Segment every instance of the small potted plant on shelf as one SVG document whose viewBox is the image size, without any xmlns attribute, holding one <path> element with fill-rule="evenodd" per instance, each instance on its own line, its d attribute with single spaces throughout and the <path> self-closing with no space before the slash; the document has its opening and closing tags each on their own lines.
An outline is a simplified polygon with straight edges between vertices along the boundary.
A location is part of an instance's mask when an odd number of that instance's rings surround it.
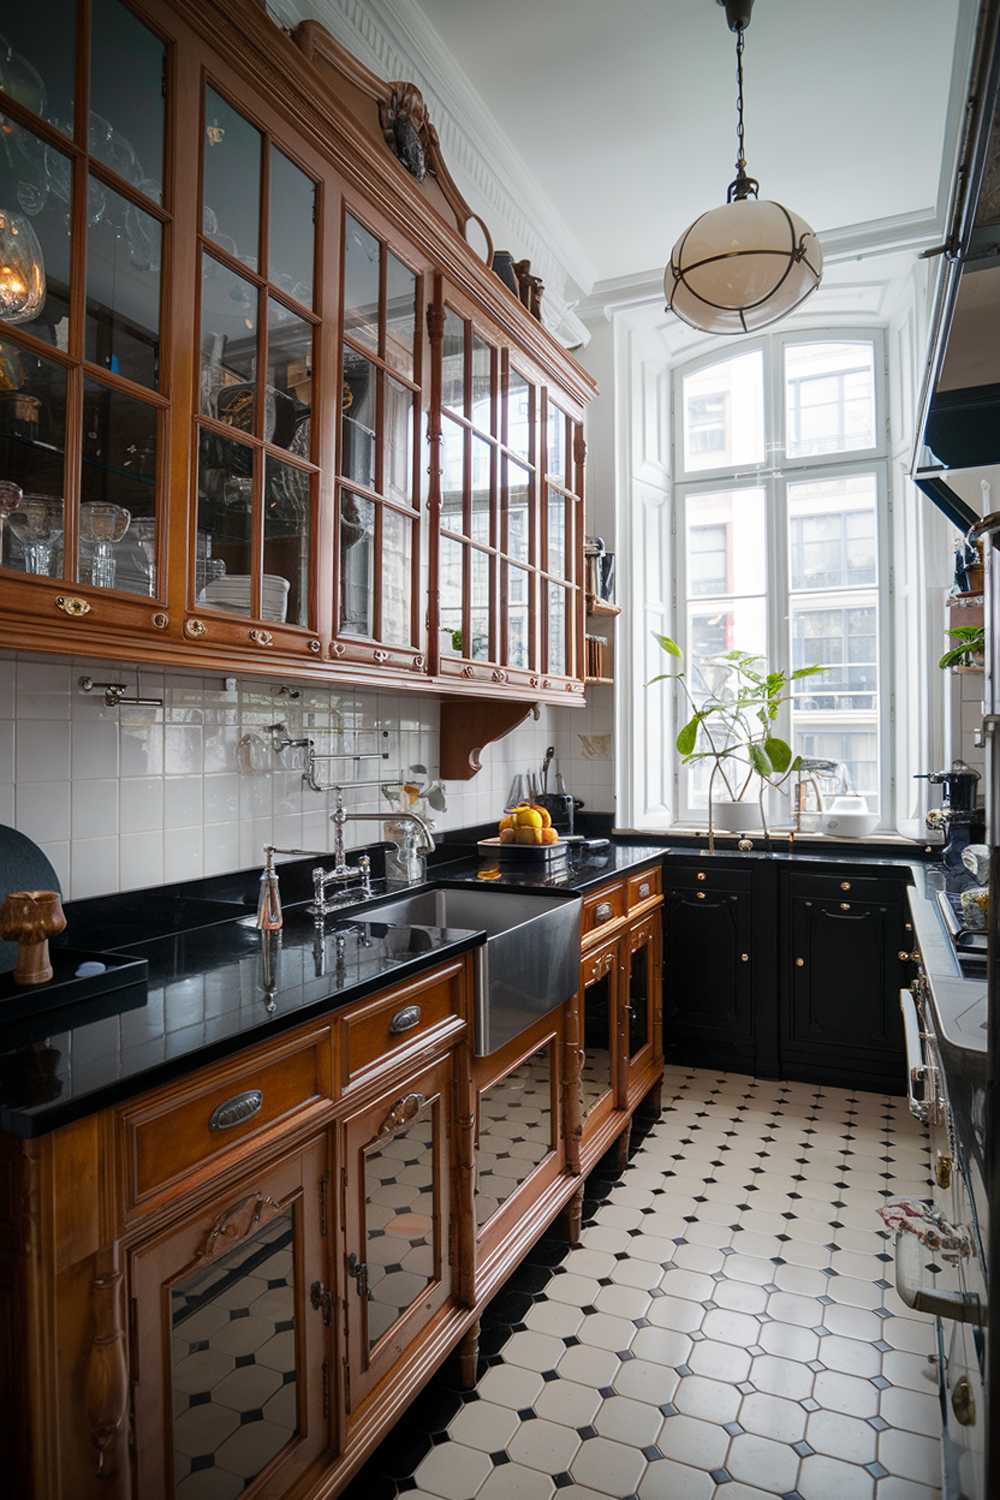
<svg viewBox="0 0 1000 1500">
<path fill-rule="evenodd" d="M 959 667 L 982 667 L 985 642 L 984 624 L 974 626 L 964 626 L 947 629 L 946 634 L 959 642 L 940 657 L 938 665 L 942 670 Z"/>
<path fill-rule="evenodd" d="M 693 688 L 684 669 L 657 675 L 650 682 L 678 681 L 692 713 L 677 735 L 675 744 L 685 766 L 705 760 L 711 762 L 708 790 L 710 851 L 714 851 L 716 828 L 740 834 L 760 827 L 769 836 L 765 802 L 768 788 L 781 790 L 801 766 L 801 757 L 793 755 L 790 746 L 773 732 L 781 705 L 790 700 L 791 683 L 827 670 L 817 664 L 788 671 L 768 669 L 763 657 L 736 649 L 704 660 L 698 667 L 699 682 Z M 654 635 L 664 653 L 683 662 L 682 651 L 669 636 Z"/>
</svg>

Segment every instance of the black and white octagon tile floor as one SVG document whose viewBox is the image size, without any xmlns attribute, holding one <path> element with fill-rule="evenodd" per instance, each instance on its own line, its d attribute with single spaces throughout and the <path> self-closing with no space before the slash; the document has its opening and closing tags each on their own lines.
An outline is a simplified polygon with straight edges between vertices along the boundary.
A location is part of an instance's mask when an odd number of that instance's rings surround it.
<svg viewBox="0 0 1000 1500">
<path fill-rule="evenodd" d="M 420 1397 L 346 1493 L 355 1500 L 609 1500 L 937 1500 L 938 1420 L 932 1322 L 908 1311 L 894 1292 L 889 1239 L 876 1210 L 895 1194 L 928 1195 L 929 1159 L 926 1136 L 901 1099 L 673 1067 L 667 1071 L 661 1119 L 636 1122 L 629 1166 L 620 1174 L 602 1162 L 588 1180 L 582 1247 L 571 1251 L 555 1232 L 538 1243 L 485 1313 L 477 1389 L 462 1394 L 446 1369 Z"/>
</svg>

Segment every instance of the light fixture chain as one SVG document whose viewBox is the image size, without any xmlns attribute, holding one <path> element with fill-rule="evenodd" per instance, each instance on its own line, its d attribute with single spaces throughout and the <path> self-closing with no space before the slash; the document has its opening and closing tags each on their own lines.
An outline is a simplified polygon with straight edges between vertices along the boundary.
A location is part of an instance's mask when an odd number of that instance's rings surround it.
<svg viewBox="0 0 1000 1500">
<path fill-rule="evenodd" d="M 737 28 L 737 73 L 738 93 L 737 126 L 738 152 L 736 164 L 738 173 L 744 171 L 746 166 L 744 114 L 744 85 L 743 58 L 745 39 L 745 29 L 742 25 Z"/>
</svg>

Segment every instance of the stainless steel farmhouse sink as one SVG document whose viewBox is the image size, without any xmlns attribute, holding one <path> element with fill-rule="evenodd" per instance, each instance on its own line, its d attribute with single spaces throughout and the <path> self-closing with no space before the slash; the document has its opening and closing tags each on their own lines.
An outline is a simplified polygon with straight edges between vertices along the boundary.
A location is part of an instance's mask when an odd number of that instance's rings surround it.
<svg viewBox="0 0 1000 1500">
<path fill-rule="evenodd" d="M 578 987 L 581 931 L 581 898 L 493 890 L 440 888 L 385 903 L 365 914 L 368 920 L 400 925 L 426 925 L 487 932 L 487 943 L 476 950 L 475 1052 L 479 1055 L 491 1054 L 543 1015 L 571 997 Z"/>
</svg>

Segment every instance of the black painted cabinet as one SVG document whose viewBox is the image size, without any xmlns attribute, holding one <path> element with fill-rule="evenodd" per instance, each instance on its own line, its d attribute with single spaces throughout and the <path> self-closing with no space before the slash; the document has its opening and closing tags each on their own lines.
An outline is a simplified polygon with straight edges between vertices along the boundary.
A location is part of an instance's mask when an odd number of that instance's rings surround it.
<svg viewBox="0 0 1000 1500">
<path fill-rule="evenodd" d="M 695 1063 L 702 1060 L 712 1065 L 749 1065 L 753 1062 L 755 1029 L 752 999 L 752 897 L 749 890 L 726 889 L 717 879 L 709 890 L 672 885 L 667 875 L 664 910 L 664 1043 L 667 1056 Z"/>
<path fill-rule="evenodd" d="M 787 933 L 782 948 L 782 1000 L 781 1053 L 784 1067 L 805 1076 L 872 1080 L 868 1086 L 901 1087 L 902 1081 L 903 1040 L 897 992 L 906 984 L 906 969 L 899 955 L 904 935 L 900 900 L 817 899 L 798 894 L 792 881 L 786 899 Z"/>
</svg>

